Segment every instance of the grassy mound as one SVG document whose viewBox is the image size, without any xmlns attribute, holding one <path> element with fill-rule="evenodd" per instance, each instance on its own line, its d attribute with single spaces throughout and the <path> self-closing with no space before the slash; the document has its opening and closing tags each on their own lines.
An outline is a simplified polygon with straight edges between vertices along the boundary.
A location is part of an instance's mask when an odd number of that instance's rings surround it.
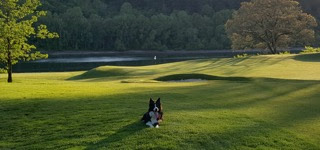
<svg viewBox="0 0 320 150">
<path fill-rule="evenodd" d="M 133 78 L 139 80 L 151 80 L 163 77 L 178 77 L 182 75 L 185 76 L 190 76 L 199 75 L 204 79 L 208 78 L 211 80 L 238 80 L 248 80 L 244 78 L 271 78 L 299 80 L 320 80 L 320 76 L 316 74 L 320 74 L 320 70 L 314 68 L 320 67 L 320 63 L 313 63 L 319 60 L 320 54 L 289 55 L 278 55 L 256 56 L 244 58 L 211 59 L 195 60 L 159 65 L 138 67 L 126 67 L 106 66 L 97 68 L 76 76 L 70 78 L 69 80 L 80 80 L 95 79 L 95 81 L 111 80 L 117 79 L 122 80 L 132 79 Z M 217 78 L 221 77 L 221 79 Z"/>
<path fill-rule="evenodd" d="M 110 66 L 106 66 L 104 67 L 99 67 L 86 72 L 80 75 L 78 75 L 74 77 L 69 78 L 69 80 L 73 80 L 90 79 L 105 78 L 112 77 L 116 77 L 131 76 L 145 75 L 152 74 L 152 72 L 148 70 L 144 69 L 141 69 L 133 67 L 120 67 Z"/>
</svg>

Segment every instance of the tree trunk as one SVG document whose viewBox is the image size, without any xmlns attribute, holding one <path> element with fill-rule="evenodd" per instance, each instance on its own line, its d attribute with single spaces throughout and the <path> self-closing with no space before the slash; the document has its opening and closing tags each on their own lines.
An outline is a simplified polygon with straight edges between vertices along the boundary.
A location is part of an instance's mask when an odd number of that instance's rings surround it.
<svg viewBox="0 0 320 150">
<path fill-rule="evenodd" d="M 8 81 L 7 79 L 8 83 L 12 83 L 13 82 L 12 77 L 12 65 L 8 66 L 10 67 L 8 70 Z"/>
<path fill-rule="evenodd" d="M 276 51 L 274 50 L 274 46 L 270 46 L 272 45 L 269 43 L 267 43 L 268 49 L 270 50 L 272 54 L 276 54 Z"/>
<path fill-rule="evenodd" d="M 7 82 L 8 80 L 8 83 L 12 83 L 13 82 L 12 77 L 12 60 L 11 56 L 12 58 L 11 53 L 9 50 L 8 55 L 8 59 L 7 64 L 8 62 L 7 66 L 8 78 Z"/>
<path fill-rule="evenodd" d="M 277 42 L 273 33 L 272 40 L 272 47 L 275 55 L 276 54 L 278 53 L 277 50 Z"/>
<path fill-rule="evenodd" d="M 7 56 L 7 66 L 8 78 L 7 82 L 10 83 L 14 82 L 12 80 L 12 61 L 11 46 L 10 41 L 11 41 L 8 37 L 7 39 L 8 44 L 7 47 L 7 53 L 8 51 Z"/>
<path fill-rule="evenodd" d="M 274 54 L 278 54 L 277 47 L 275 45 L 273 49 L 274 50 Z"/>
<path fill-rule="evenodd" d="M 272 54 L 277 54 L 277 47 L 273 45 L 272 46 L 268 46 L 268 47 Z"/>
</svg>

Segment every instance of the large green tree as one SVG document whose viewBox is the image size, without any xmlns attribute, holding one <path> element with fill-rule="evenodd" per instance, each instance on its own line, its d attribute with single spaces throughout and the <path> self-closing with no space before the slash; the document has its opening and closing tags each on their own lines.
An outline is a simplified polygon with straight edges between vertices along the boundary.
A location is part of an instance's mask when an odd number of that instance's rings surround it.
<svg viewBox="0 0 320 150">
<path fill-rule="evenodd" d="M 45 54 L 42 54 L 38 51 L 33 51 L 37 48 L 28 42 L 30 38 L 41 38 L 41 39 L 58 37 L 58 34 L 49 32 L 45 25 L 39 25 L 35 27 L 35 23 L 37 22 L 39 17 L 47 15 L 45 11 L 37 11 L 37 7 L 41 5 L 40 0 L 0 0 L 0 61 L 5 64 L 5 68 L 8 73 L 8 82 L 12 82 L 12 66 L 20 61 L 26 61 L 40 59 L 49 57 Z"/>
<path fill-rule="evenodd" d="M 243 2 L 240 9 L 234 13 L 233 17 L 226 24 L 227 32 L 232 41 L 232 46 L 234 49 L 253 48 L 266 48 L 270 50 L 270 52 L 274 54 L 277 53 L 279 48 L 284 48 L 290 46 L 294 46 L 308 44 L 314 40 L 314 29 L 317 25 L 316 19 L 312 16 L 306 13 L 303 13 L 300 6 L 298 2 L 293 0 L 253 0 L 250 2 Z"/>
</svg>

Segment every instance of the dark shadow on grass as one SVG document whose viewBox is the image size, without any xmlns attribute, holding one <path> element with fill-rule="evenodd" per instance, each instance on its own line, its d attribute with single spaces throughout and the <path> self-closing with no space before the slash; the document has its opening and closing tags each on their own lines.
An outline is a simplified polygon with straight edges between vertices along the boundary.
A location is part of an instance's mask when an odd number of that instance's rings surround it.
<svg viewBox="0 0 320 150">
<path fill-rule="evenodd" d="M 104 139 L 99 141 L 99 142 L 91 144 L 86 147 L 86 150 L 93 150 L 102 148 L 106 148 L 113 143 L 116 143 L 122 140 L 123 140 L 128 137 L 144 129 L 146 129 L 146 127 L 141 121 L 137 121 L 123 127 L 114 133 L 115 134 L 110 135 Z"/>
<path fill-rule="evenodd" d="M 235 81 L 251 81 L 251 79 L 250 78 L 240 77 L 226 77 L 216 76 L 204 74 L 173 74 L 175 75 L 170 75 L 157 78 L 154 80 L 161 81 L 175 81 L 184 80 L 193 79 L 210 80 L 218 80 Z"/>
<path fill-rule="evenodd" d="M 310 62 L 320 62 L 320 53 L 316 53 L 312 54 L 304 54 L 295 56 L 294 59 L 299 61 Z"/>
<path fill-rule="evenodd" d="M 206 74 L 172 74 L 174 75 L 169 75 L 160 77 L 153 80 L 160 81 L 176 81 L 192 79 L 211 80 L 217 80 L 228 81 L 241 82 L 260 81 L 278 82 L 287 81 L 301 81 L 303 80 L 287 79 L 268 78 L 258 77 L 239 77 L 233 76 L 227 77 L 210 75 Z M 320 81 L 316 80 L 313 81 L 319 83 Z M 312 80 L 307 80 L 310 81 Z"/>
</svg>

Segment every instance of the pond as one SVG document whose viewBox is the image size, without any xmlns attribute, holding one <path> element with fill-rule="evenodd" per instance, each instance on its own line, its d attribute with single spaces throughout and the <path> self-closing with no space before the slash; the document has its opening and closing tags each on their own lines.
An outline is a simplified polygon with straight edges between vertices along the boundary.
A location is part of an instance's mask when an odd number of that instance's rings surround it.
<svg viewBox="0 0 320 150">
<path fill-rule="evenodd" d="M 13 67 L 14 72 L 53 72 L 72 71 L 76 71 L 89 70 L 101 66 L 109 65 L 116 66 L 141 66 L 159 64 L 181 61 L 186 60 L 199 59 L 210 58 L 205 56 L 201 57 L 202 56 L 190 57 L 178 57 L 164 58 L 157 56 L 157 60 L 154 60 L 154 56 L 152 57 L 148 57 L 126 56 L 123 57 L 119 56 L 107 56 L 109 57 L 104 56 L 100 57 L 100 56 L 93 57 L 81 57 L 59 58 L 51 58 L 42 60 L 27 62 L 23 62 L 16 65 Z"/>
</svg>

